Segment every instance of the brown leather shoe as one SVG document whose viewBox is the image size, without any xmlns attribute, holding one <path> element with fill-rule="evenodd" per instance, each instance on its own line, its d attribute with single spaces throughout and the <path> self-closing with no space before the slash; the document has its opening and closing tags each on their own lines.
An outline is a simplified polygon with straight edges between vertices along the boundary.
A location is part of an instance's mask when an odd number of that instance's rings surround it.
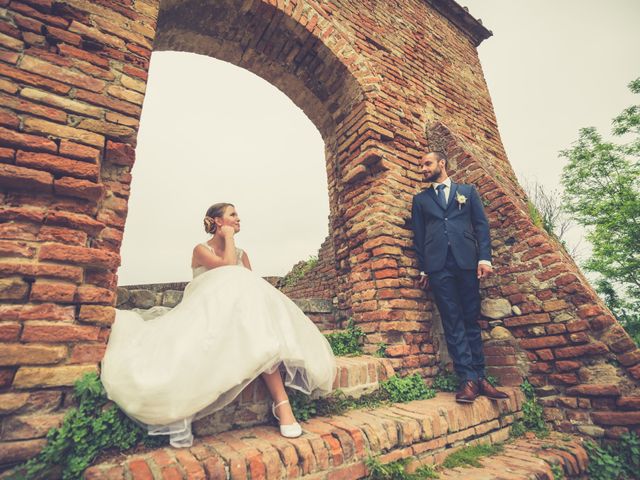
<svg viewBox="0 0 640 480">
<path fill-rule="evenodd" d="M 468 381 L 463 382 L 455 396 L 457 402 L 464 403 L 472 403 L 478 396 L 479 392 L 479 388 L 477 383 L 471 380 L 466 380 Z"/>
<path fill-rule="evenodd" d="M 478 383 L 479 390 L 479 394 L 487 397 L 494 400 L 505 399 L 509 398 L 507 394 L 498 390 L 492 385 L 489 382 L 486 378 L 481 378 Z"/>
</svg>

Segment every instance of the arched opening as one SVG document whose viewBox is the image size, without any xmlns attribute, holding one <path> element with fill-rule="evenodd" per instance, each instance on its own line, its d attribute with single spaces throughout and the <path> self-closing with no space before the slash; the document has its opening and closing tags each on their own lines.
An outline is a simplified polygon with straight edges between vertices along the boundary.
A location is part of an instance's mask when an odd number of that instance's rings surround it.
<svg viewBox="0 0 640 480">
<path fill-rule="evenodd" d="M 209 205 L 220 200 L 235 203 L 242 220 L 242 229 L 237 242 L 249 253 L 254 271 L 263 276 L 283 276 L 297 261 L 316 255 L 328 232 L 328 200 L 323 141 L 314 125 L 283 93 L 261 78 L 234 65 L 200 55 L 171 52 L 158 52 L 153 55 L 139 133 L 126 229 L 121 250 L 122 264 L 118 272 L 118 285 L 129 285 L 188 281 L 191 277 L 190 258 L 192 246 L 207 239 L 202 228 L 202 217 Z"/>
</svg>

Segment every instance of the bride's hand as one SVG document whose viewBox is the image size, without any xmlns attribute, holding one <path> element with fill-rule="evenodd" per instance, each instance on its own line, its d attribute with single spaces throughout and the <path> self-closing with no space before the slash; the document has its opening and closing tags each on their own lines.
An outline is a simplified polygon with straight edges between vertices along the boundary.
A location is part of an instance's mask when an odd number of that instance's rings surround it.
<svg viewBox="0 0 640 480">
<path fill-rule="evenodd" d="M 229 238 L 233 237 L 235 233 L 235 229 L 232 226 L 228 225 L 224 225 L 220 227 L 220 231 L 221 235 L 225 238 Z"/>
</svg>

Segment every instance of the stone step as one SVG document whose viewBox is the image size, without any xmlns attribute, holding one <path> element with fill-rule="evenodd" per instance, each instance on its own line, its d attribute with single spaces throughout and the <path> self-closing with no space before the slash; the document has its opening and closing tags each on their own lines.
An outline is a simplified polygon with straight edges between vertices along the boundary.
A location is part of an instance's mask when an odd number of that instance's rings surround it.
<svg viewBox="0 0 640 480">
<path fill-rule="evenodd" d="M 244 427 L 268 423 L 271 419 L 269 395 L 262 380 L 258 379 L 248 385 L 236 400 L 223 409 L 193 423 L 194 436 L 200 436 L 216 434 L 233 428 Z M 356 357 L 336 357 L 337 371 L 336 378 L 334 382 L 334 390 L 340 389 L 345 395 L 357 398 L 363 394 L 372 392 L 378 389 L 379 383 L 393 376 L 394 372 L 389 359 L 366 356 Z"/>
<path fill-rule="evenodd" d="M 367 476 L 365 462 L 370 455 L 378 455 L 382 463 L 408 458 L 417 464 L 440 462 L 455 449 L 474 442 L 501 442 L 508 439 L 511 424 L 521 413 L 523 395 L 519 389 L 505 388 L 510 398 L 496 402 L 482 396 L 472 404 L 458 404 L 451 393 L 439 393 L 436 398 L 369 409 L 353 410 L 334 417 L 318 417 L 302 423 L 304 435 L 297 439 L 283 439 L 274 426 L 261 426 L 229 431 L 212 436 L 197 438 L 193 446 L 187 449 L 162 448 L 104 460 L 86 471 L 85 478 L 118 480 L 125 479 L 261 479 L 354 480 Z"/>
</svg>

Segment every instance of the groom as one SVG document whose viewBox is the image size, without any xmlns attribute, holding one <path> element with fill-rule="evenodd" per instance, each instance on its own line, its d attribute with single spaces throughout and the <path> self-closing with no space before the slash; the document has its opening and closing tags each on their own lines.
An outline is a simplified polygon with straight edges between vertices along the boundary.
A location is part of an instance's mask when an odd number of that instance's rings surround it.
<svg viewBox="0 0 640 480">
<path fill-rule="evenodd" d="M 441 317 L 449 353 L 461 382 L 456 397 L 457 402 L 472 403 L 480 394 L 496 400 L 509 397 L 496 389 L 486 380 L 481 330 L 478 321 L 480 306 L 479 279 L 492 273 L 489 227 L 480 197 L 473 185 L 455 184 L 446 173 L 447 158 L 443 152 L 429 152 L 423 156 L 421 163 L 426 182 L 433 182 L 429 187 L 413 197 L 412 212 L 412 225 L 420 272 L 418 284 L 424 290 L 430 285 Z"/>
</svg>

